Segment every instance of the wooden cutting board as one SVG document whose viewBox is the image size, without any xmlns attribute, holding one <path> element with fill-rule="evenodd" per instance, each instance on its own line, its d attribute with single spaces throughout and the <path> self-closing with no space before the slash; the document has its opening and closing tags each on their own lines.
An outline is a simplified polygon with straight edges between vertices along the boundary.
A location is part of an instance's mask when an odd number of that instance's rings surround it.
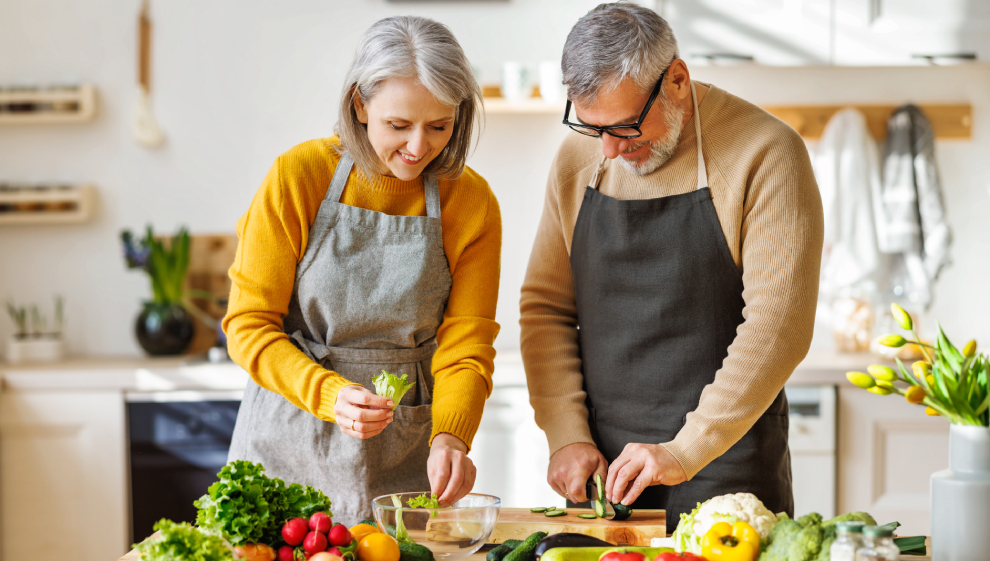
<svg viewBox="0 0 990 561">
<path fill-rule="evenodd" d="M 523 508 L 501 508 L 496 526 L 487 543 L 501 543 L 509 539 L 524 539 L 535 531 L 543 531 L 550 534 L 565 532 L 585 534 L 618 545 L 649 546 L 653 537 L 666 537 L 666 516 L 664 510 L 634 510 L 630 518 L 623 521 L 613 521 L 601 519 L 584 519 L 576 517 L 580 512 L 591 513 L 592 509 L 566 508 L 567 514 L 559 517 L 547 517 L 540 513 L 533 513 Z"/>
</svg>

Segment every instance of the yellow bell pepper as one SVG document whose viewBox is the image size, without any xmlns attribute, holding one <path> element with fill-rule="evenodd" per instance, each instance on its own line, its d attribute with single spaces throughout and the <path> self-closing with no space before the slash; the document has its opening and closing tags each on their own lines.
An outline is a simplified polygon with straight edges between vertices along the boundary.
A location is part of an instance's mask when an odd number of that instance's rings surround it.
<svg viewBox="0 0 990 561">
<path fill-rule="evenodd" d="M 752 526 L 742 520 L 733 524 L 726 522 L 715 523 L 702 539 L 702 556 L 709 561 L 754 561 L 759 554 L 760 544 L 760 535 Z"/>
</svg>

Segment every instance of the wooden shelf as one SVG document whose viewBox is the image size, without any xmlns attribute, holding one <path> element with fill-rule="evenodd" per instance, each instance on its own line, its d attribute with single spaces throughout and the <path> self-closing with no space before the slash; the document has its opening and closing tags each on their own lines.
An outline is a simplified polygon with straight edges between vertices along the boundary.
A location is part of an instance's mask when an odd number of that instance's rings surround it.
<svg viewBox="0 0 990 561">
<path fill-rule="evenodd" d="M 11 189 L 0 190 L 0 225 L 11 224 L 63 224 L 87 222 L 92 217 L 96 196 L 96 188 L 90 184 L 80 186 L 27 186 Z"/>
<path fill-rule="evenodd" d="M 35 124 L 59 124 L 89 122 L 95 117 L 96 97 L 95 87 L 91 85 L 79 85 L 74 87 L 22 90 L 9 91 L 11 90 L 0 91 L 0 125 Z"/>
<path fill-rule="evenodd" d="M 804 139 L 820 139 L 827 123 L 837 111 L 847 108 L 854 108 L 863 113 L 872 136 L 879 141 L 885 139 L 887 130 L 887 121 L 890 116 L 900 105 L 818 105 L 796 106 L 778 106 L 762 107 L 767 111 L 784 121 L 796 130 Z M 922 104 L 918 106 L 931 122 L 936 138 L 946 140 L 963 140 L 970 139 L 972 135 L 972 107 L 968 104 Z"/>
</svg>

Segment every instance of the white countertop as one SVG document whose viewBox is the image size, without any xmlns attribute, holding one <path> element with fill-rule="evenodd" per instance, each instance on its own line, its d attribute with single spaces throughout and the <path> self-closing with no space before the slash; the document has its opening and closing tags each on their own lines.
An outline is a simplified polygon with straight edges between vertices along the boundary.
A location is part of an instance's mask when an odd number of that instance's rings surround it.
<svg viewBox="0 0 990 561">
<path fill-rule="evenodd" d="M 64 391 L 68 390 L 93 391 L 117 390 L 135 392 L 166 391 L 181 391 L 242 390 L 249 378 L 248 374 L 233 362 L 211 363 L 197 357 L 146 358 L 138 357 L 76 357 L 53 363 L 18 364 L 14 365 L 0 363 L 0 385 L 3 391 Z M 789 384 L 826 385 L 837 385 L 845 383 L 845 372 L 849 370 L 863 370 L 871 363 L 878 362 L 878 358 L 868 353 L 850 354 L 838 354 L 833 351 L 813 349 L 792 375 Z M 520 352 L 504 351 L 496 356 L 494 382 L 497 387 L 526 386 L 525 377 Z"/>
</svg>

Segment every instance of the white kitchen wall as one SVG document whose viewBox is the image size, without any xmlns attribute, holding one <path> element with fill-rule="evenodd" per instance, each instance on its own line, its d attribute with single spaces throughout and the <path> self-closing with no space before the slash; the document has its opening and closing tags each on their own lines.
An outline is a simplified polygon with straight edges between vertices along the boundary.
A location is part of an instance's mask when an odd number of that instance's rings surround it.
<svg viewBox="0 0 990 561">
<path fill-rule="evenodd" d="M 141 300 L 151 294 L 145 275 L 125 269 L 120 253 L 118 232 L 150 223 L 163 234 L 185 224 L 195 233 L 231 232 L 275 157 L 298 142 L 331 134 L 341 82 L 358 37 L 373 21 L 389 15 L 415 12 L 450 24 L 485 83 L 496 83 L 501 61 L 558 59 L 565 35 L 575 20 L 598 2 L 591 0 L 519 0 L 468 2 L 386 2 L 382 0 L 337 0 L 233 1 L 151 0 L 154 26 L 152 83 L 154 112 L 168 137 L 164 147 L 149 151 L 131 142 L 130 125 L 136 97 L 135 58 L 137 0 L 4 0 L 0 28 L 0 85 L 77 81 L 95 83 L 100 94 L 98 118 L 88 125 L 0 126 L 0 181 L 88 181 L 99 186 L 100 202 L 95 221 L 80 226 L 0 226 L 0 299 L 47 304 L 55 293 L 66 296 L 67 338 L 72 352 L 92 354 L 139 354 L 132 327 Z M 973 139 L 938 143 L 949 219 L 955 236 L 954 261 L 939 283 L 933 312 L 957 338 L 975 336 L 990 343 L 990 301 L 986 287 L 990 272 L 990 83 L 990 67 L 973 65 L 947 68 L 846 68 L 692 67 L 695 76 L 760 104 L 834 103 L 970 102 L 974 109 Z M 518 346 L 518 293 L 542 204 L 548 164 L 565 132 L 556 115 L 488 115 L 486 130 L 470 164 L 489 180 L 501 203 L 504 223 L 503 273 L 498 318 L 503 327 L 496 346 L 505 351 Z M 0 318 L 0 341 L 12 332 L 10 322 Z"/>
</svg>

